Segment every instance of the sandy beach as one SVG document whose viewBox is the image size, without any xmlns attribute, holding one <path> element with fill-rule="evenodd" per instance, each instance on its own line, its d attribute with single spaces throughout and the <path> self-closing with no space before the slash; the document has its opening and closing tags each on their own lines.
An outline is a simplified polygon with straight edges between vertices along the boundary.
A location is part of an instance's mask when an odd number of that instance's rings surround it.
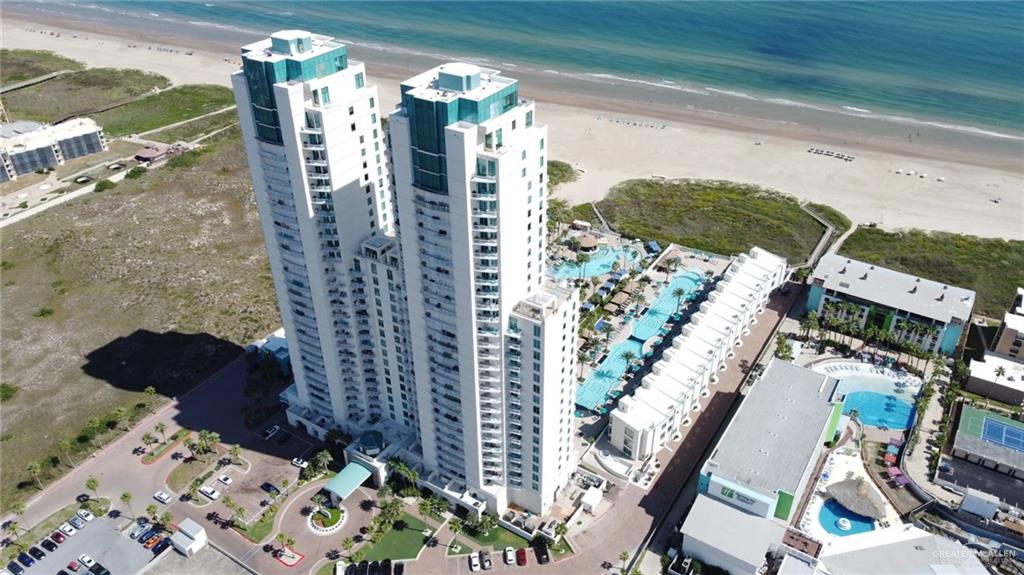
<svg viewBox="0 0 1024 575">
<path fill-rule="evenodd" d="M 828 135 L 799 128 L 729 118 L 701 116 L 687 110 L 535 89 L 522 82 L 521 94 L 539 101 L 539 120 L 550 125 L 551 158 L 569 162 L 583 171 L 578 181 L 561 187 L 557 195 L 574 204 L 601 200 L 618 181 L 649 177 L 720 179 L 753 184 L 791 194 L 799 199 L 831 205 L 858 223 L 875 223 L 886 229 L 916 228 L 1024 240 L 1024 162 L 998 158 L 978 158 L 952 152 L 931 151 L 918 147 L 901 150 L 899 142 L 851 142 L 839 135 Z M 161 73 L 176 84 L 199 83 L 229 84 L 228 76 L 239 67 L 237 53 L 215 46 L 160 44 L 161 50 L 150 49 L 155 40 L 115 36 L 78 26 L 73 29 L 5 16 L 2 26 L 4 48 L 47 49 L 96 67 L 136 68 Z M 367 63 L 369 78 L 378 85 L 383 103 L 398 102 L 398 82 L 409 76 L 409 71 Z M 852 162 L 807 152 L 816 147 L 857 158 Z M 895 170 L 914 171 L 914 175 L 897 174 Z M 159 40 L 173 43 L 173 35 Z"/>
</svg>

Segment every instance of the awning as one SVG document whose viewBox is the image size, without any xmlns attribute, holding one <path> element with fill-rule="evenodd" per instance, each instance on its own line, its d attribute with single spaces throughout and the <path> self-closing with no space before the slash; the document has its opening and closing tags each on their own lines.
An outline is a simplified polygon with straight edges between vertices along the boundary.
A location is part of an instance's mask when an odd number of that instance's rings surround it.
<svg viewBox="0 0 1024 575">
<path fill-rule="evenodd" d="M 894 455 L 898 455 L 899 449 L 899 447 L 892 445 L 890 445 L 886 447 L 886 452 Z"/>
<path fill-rule="evenodd" d="M 861 478 L 856 478 L 839 482 L 828 486 L 826 490 L 827 494 L 836 500 L 840 505 L 856 514 L 873 519 L 877 519 L 885 516 L 885 505 L 880 496 Z"/>
<path fill-rule="evenodd" d="M 619 306 L 613 303 L 607 303 L 603 308 L 606 312 L 610 313 L 615 314 L 619 312 Z"/>
<path fill-rule="evenodd" d="M 890 453 L 886 453 L 884 457 L 883 458 L 884 462 L 888 464 L 895 464 L 897 460 L 896 456 Z"/>
<path fill-rule="evenodd" d="M 902 473 L 900 469 L 896 467 L 891 467 L 887 468 L 887 473 L 890 478 L 898 477 L 898 476 L 902 475 Z"/>
<path fill-rule="evenodd" d="M 358 463 L 353 462 L 347 465 L 333 478 L 325 485 L 324 489 L 342 500 L 351 495 L 371 474 L 370 470 Z"/>
</svg>

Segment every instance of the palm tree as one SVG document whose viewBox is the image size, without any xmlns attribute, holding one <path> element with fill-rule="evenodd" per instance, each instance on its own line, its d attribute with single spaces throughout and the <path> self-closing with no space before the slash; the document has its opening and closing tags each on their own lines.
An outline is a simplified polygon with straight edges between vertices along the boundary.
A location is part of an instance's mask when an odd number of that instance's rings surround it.
<svg viewBox="0 0 1024 575">
<path fill-rule="evenodd" d="M 311 499 L 314 504 L 316 508 L 314 512 L 319 510 L 325 506 L 327 502 L 327 497 L 317 492 Z"/>
<path fill-rule="evenodd" d="M 484 535 L 488 535 L 490 531 L 496 527 L 497 522 L 495 516 L 490 514 L 484 514 L 482 515 L 477 527 Z"/>
<path fill-rule="evenodd" d="M 145 432 L 142 437 L 142 442 L 148 451 L 148 447 L 156 441 L 154 436 L 149 432 Z"/>
<path fill-rule="evenodd" d="M 41 472 L 41 464 L 35 461 L 31 461 L 26 465 L 25 470 L 36 483 L 39 490 L 43 490 L 43 486 L 39 476 Z"/>
<path fill-rule="evenodd" d="M 995 368 L 994 374 L 995 376 L 992 386 L 991 385 L 989 394 L 986 394 L 986 408 L 990 407 L 989 406 L 989 396 L 992 390 L 998 383 L 999 379 L 1005 375 L 1006 371 L 1003 365 Z"/>
<path fill-rule="evenodd" d="M 149 504 L 146 509 L 146 515 L 155 521 L 157 516 L 158 508 L 156 504 Z"/>
<path fill-rule="evenodd" d="M 603 334 L 604 338 L 604 346 L 607 351 L 613 327 L 609 323 L 605 322 L 601 327 L 599 331 Z"/>
<path fill-rule="evenodd" d="M 144 390 L 145 395 L 147 403 L 150 407 L 150 412 L 153 413 L 152 405 L 156 397 L 157 392 L 155 387 L 151 386 L 147 386 Z"/>
<path fill-rule="evenodd" d="M 157 523 L 165 527 L 171 525 L 173 522 L 174 517 L 172 513 L 166 511 L 160 515 L 158 519 Z"/>
<path fill-rule="evenodd" d="M 431 515 L 433 508 L 430 501 L 426 499 L 420 499 L 417 505 L 418 510 L 421 515 L 425 517 Z"/>
<path fill-rule="evenodd" d="M 394 494 L 392 489 L 390 485 L 384 482 L 378 490 L 378 497 L 383 500 L 392 497 Z"/>
<path fill-rule="evenodd" d="M 278 550 L 278 554 L 283 553 L 286 543 L 288 536 L 284 532 L 279 532 L 275 537 L 275 541 L 282 547 Z"/>
<path fill-rule="evenodd" d="M 165 432 L 166 432 L 166 426 L 163 422 L 159 422 L 154 425 L 154 430 L 162 436 L 164 442 L 166 443 L 167 440 Z"/>
<path fill-rule="evenodd" d="M 64 438 L 59 442 L 58 447 L 60 451 L 67 459 L 69 467 L 73 467 L 74 463 L 70 456 L 70 453 L 73 446 L 72 440 L 69 438 Z"/>
<path fill-rule="evenodd" d="M 326 471 L 328 466 L 334 459 L 330 452 L 326 450 L 321 450 L 314 455 L 313 459 L 313 463 L 319 473 L 322 473 Z"/>
<path fill-rule="evenodd" d="M 354 546 L 354 542 L 352 538 L 346 536 L 341 542 L 341 546 L 347 553 L 351 554 L 351 550 L 352 550 Z"/>
<path fill-rule="evenodd" d="M 580 276 L 581 282 L 584 276 L 586 263 L 590 261 L 590 256 L 587 254 L 582 252 L 578 252 L 575 259 L 576 263 L 579 268 Z"/>
<path fill-rule="evenodd" d="M 133 510 L 131 506 L 132 496 L 131 492 L 126 491 L 122 493 L 120 497 L 120 501 L 129 507 L 129 511 L 134 519 L 134 514 Z"/>
<path fill-rule="evenodd" d="M 236 503 L 230 495 L 224 497 L 223 502 L 224 506 L 228 508 L 233 510 L 236 506 Z"/>
<path fill-rule="evenodd" d="M 636 306 L 636 312 L 639 313 L 640 309 L 645 305 L 647 301 L 646 296 L 642 293 L 636 295 L 634 299 Z"/>
<path fill-rule="evenodd" d="M 90 476 L 85 482 L 86 488 L 91 491 L 98 497 L 98 491 L 99 481 L 94 477 Z"/>
<path fill-rule="evenodd" d="M 686 295 L 686 291 L 682 288 L 677 288 L 672 291 L 672 296 L 676 298 L 677 302 L 676 305 L 675 313 L 678 314 L 680 310 L 682 298 Z"/>
<path fill-rule="evenodd" d="M 123 407 L 119 407 L 114 410 L 112 417 L 112 420 L 114 423 L 115 428 L 120 426 L 120 424 L 126 421 L 127 415 L 127 410 Z"/>
<path fill-rule="evenodd" d="M 649 277 L 651 276 L 644 275 L 639 278 L 638 283 L 642 286 L 640 287 L 645 288 L 650 285 L 654 281 Z"/>
<path fill-rule="evenodd" d="M 633 366 L 633 362 L 636 361 L 636 353 L 632 352 L 632 351 L 627 349 L 627 350 L 619 354 L 622 359 L 626 360 L 626 367 L 631 369 Z"/>
<path fill-rule="evenodd" d="M 630 553 L 624 549 L 619 555 L 619 559 L 622 563 L 622 568 L 621 570 L 624 575 L 626 571 L 626 566 L 628 561 L 630 557 Z"/>
<path fill-rule="evenodd" d="M 350 555 L 351 563 L 356 564 L 361 563 L 365 558 L 365 552 L 362 548 L 354 552 Z"/>
<path fill-rule="evenodd" d="M 231 446 L 228 453 L 232 463 L 236 464 L 240 464 L 240 445 L 236 443 Z"/>
<path fill-rule="evenodd" d="M 557 536 L 564 539 L 567 535 L 568 529 L 567 525 L 563 522 L 559 523 L 555 526 L 555 532 Z"/>
<path fill-rule="evenodd" d="M 236 521 L 243 521 L 247 513 L 246 509 L 241 506 L 236 506 L 232 511 L 232 524 L 237 525 Z"/>
<path fill-rule="evenodd" d="M 17 521 L 9 521 L 4 524 L 4 530 L 12 539 L 17 537 L 20 526 Z M 20 541 L 20 539 L 14 539 L 14 543 L 19 549 L 24 550 L 25 544 Z"/>
<path fill-rule="evenodd" d="M 463 522 L 459 518 L 455 517 L 449 521 L 449 527 L 456 537 L 463 532 L 464 528 Z"/>
<path fill-rule="evenodd" d="M 577 351 L 577 361 L 579 369 L 579 373 L 578 378 L 582 379 L 583 375 L 583 370 L 584 366 L 587 357 L 587 353 L 584 349 L 580 348 Z"/>
</svg>

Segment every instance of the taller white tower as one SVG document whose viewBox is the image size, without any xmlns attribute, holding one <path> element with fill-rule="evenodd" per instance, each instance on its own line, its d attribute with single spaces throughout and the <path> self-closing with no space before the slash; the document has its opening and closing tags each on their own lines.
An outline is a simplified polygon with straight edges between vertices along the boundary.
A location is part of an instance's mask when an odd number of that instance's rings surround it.
<svg viewBox="0 0 1024 575">
<path fill-rule="evenodd" d="M 289 422 L 321 437 L 330 427 L 356 427 L 385 417 L 383 364 L 377 360 L 381 329 L 400 334 L 402 328 L 370 317 L 370 281 L 356 257 L 385 252 L 394 226 L 376 87 L 366 84 L 364 64 L 349 60 L 344 46 L 327 37 L 290 29 L 242 48 L 242 70 L 231 75 L 241 126 L 296 384 L 287 397 Z M 369 250 L 362 244 L 374 238 Z"/>
<path fill-rule="evenodd" d="M 551 358 L 552 346 L 521 351 L 538 377 L 561 372 L 544 367 L 552 362 L 564 363 L 565 379 L 543 384 L 559 400 L 549 404 L 538 399 L 528 415 L 521 412 L 521 382 L 510 377 L 509 362 L 519 362 L 518 349 L 510 349 L 504 336 L 516 327 L 510 318 L 518 303 L 544 291 L 547 184 L 545 180 L 547 126 L 534 121 L 534 103 L 519 98 L 517 81 L 463 62 L 440 66 L 401 83 L 402 102 L 389 116 L 391 156 L 408 299 L 410 337 L 419 405 L 420 436 L 427 483 L 451 493 L 462 493 L 493 510 L 502 511 L 524 491 L 542 491 L 541 476 L 572 468 L 569 442 L 552 451 L 543 442 L 560 442 L 564 434 L 552 427 L 560 422 L 570 430 L 572 399 L 562 388 L 571 390 L 575 355 L 575 328 L 557 332 L 565 354 Z M 542 300 L 541 307 L 557 306 L 565 321 L 577 325 L 577 293 L 566 291 Z M 521 428 L 536 431 L 537 443 L 522 444 Z M 553 499 L 553 495 L 530 497 L 530 508 L 539 512 L 537 501 Z"/>
</svg>

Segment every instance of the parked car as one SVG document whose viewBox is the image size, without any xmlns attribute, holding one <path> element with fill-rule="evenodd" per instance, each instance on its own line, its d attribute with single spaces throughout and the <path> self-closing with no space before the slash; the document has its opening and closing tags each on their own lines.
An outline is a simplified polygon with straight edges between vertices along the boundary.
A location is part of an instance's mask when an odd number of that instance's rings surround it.
<svg viewBox="0 0 1024 575">
<path fill-rule="evenodd" d="M 71 575 L 65 570 L 62 569 L 58 571 L 57 575 Z"/>
<path fill-rule="evenodd" d="M 52 553 L 57 550 L 58 546 L 57 544 L 49 539 L 44 539 L 38 544 L 47 551 Z"/>
<path fill-rule="evenodd" d="M 66 539 L 65 535 L 58 530 L 50 534 L 50 538 L 58 544 L 63 544 Z"/>
<path fill-rule="evenodd" d="M 60 532 L 69 537 L 74 535 L 78 532 L 73 526 L 68 523 L 63 523 L 59 528 Z"/>
<path fill-rule="evenodd" d="M 106 569 L 102 564 L 96 563 L 89 569 L 89 573 L 93 575 L 112 575 L 110 570 Z"/>
<path fill-rule="evenodd" d="M 490 556 L 490 552 L 486 550 L 480 550 L 479 552 L 480 562 L 484 570 L 490 570 L 493 568 L 492 561 Z"/>
<path fill-rule="evenodd" d="M 153 537 L 159 534 L 159 530 L 152 527 L 148 529 L 137 538 L 138 542 L 143 544 Z"/>
<path fill-rule="evenodd" d="M 169 537 L 163 537 L 158 543 L 152 550 L 154 554 L 158 555 L 166 549 L 171 545 L 171 541 Z"/>
<path fill-rule="evenodd" d="M 90 522 L 95 519 L 95 516 L 87 509 L 82 508 L 77 511 L 77 516 L 86 522 Z"/>
<path fill-rule="evenodd" d="M 476 554 L 470 554 L 469 557 L 470 571 L 475 572 L 480 571 L 481 567 L 479 556 Z"/>
<path fill-rule="evenodd" d="M 275 497 L 280 494 L 280 490 L 273 484 L 268 482 L 264 482 L 261 486 L 262 490 Z"/>
<path fill-rule="evenodd" d="M 395 565 L 394 563 L 393 575 L 405 575 L 404 570 L 405 572 L 405 568 L 404 563 L 396 563 Z"/>
<path fill-rule="evenodd" d="M 390 559 L 386 559 L 381 562 L 381 575 L 392 575 L 393 571 L 392 570 L 392 563 Z"/>
<path fill-rule="evenodd" d="M 7 564 L 7 570 L 11 572 L 14 575 L 22 575 L 26 572 L 23 567 L 14 561 L 12 561 Z"/>
<path fill-rule="evenodd" d="M 295 458 L 290 461 L 292 465 L 301 469 L 305 469 L 309 466 L 309 462 L 303 459 L 299 458 Z"/>
<path fill-rule="evenodd" d="M 19 563 L 25 567 L 30 567 L 35 564 L 35 560 L 26 553 L 24 551 L 18 555 L 17 559 Z"/>
<path fill-rule="evenodd" d="M 358 564 L 358 568 L 357 575 L 368 575 L 369 561 L 363 560 Z"/>
<path fill-rule="evenodd" d="M 233 481 L 231 477 L 226 474 L 223 474 L 218 477 L 218 481 L 223 484 L 227 486 L 231 485 Z"/>
<path fill-rule="evenodd" d="M 215 489 L 207 485 L 203 485 L 199 490 L 202 494 L 206 496 L 212 500 L 216 500 L 220 497 L 220 493 Z"/>
<path fill-rule="evenodd" d="M 73 515 L 68 521 L 72 526 L 79 530 L 83 529 L 86 525 L 85 521 L 76 515 Z"/>
<path fill-rule="evenodd" d="M 516 560 L 516 553 L 514 549 L 510 546 L 505 548 L 503 553 L 504 559 L 505 564 L 510 565 L 514 564 Z"/>
<path fill-rule="evenodd" d="M 358 575 L 358 567 L 357 565 L 353 563 L 354 564 L 349 564 L 346 568 L 344 572 L 344 575 Z"/>
<path fill-rule="evenodd" d="M 368 571 L 369 575 L 380 575 L 380 563 L 377 561 L 370 562 Z"/>
<path fill-rule="evenodd" d="M 139 523 L 133 528 L 129 534 L 130 539 L 136 539 L 150 528 L 147 522 L 143 521 L 139 521 Z"/>
<path fill-rule="evenodd" d="M 262 439 L 267 440 L 271 438 L 280 431 L 280 427 L 277 425 L 272 425 L 264 430 L 260 435 Z"/>
<path fill-rule="evenodd" d="M 161 491 L 157 491 L 153 496 L 155 500 L 161 503 L 166 504 L 170 502 L 172 498 L 171 494 Z"/>
<path fill-rule="evenodd" d="M 550 556 L 548 548 L 545 543 L 541 542 L 541 543 L 536 544 L 535 549 L 536 554 L 538 563 L 542 565 L 546 564 L 550 562 Z"/>
<path fill-rule="evenodd" d="M 47 554 L 36 546 L 32 546 L 27 552 L 36 560 L 42 560 Z"/>
<path fill-rule="evenodd" d="M 144 544 L 145 549 L 151 549 L 157 545 L 161 539 L 161 537 L 154 535 L 147 540 Z"/>
<path fill-rule="evenodd" d="M 516 564 L 519 566 L 526 566 L 528 562 L 528 553 L 526 548 L 521 548 L 516 551 Z"/>
<path fill-rule="evenodd" d="M 89 568 L 90 568 L 97 563 L 87 554 L 81 554 L 78 559 L 79 563 L 83 566 Z"/>
<path fill-rule="evenodd" d="M 77 572 L 81 569 L 81 565 L 76 561 L 72 560 L 67 566 L 67 569 L 73 572 Z"/>
</svg>

